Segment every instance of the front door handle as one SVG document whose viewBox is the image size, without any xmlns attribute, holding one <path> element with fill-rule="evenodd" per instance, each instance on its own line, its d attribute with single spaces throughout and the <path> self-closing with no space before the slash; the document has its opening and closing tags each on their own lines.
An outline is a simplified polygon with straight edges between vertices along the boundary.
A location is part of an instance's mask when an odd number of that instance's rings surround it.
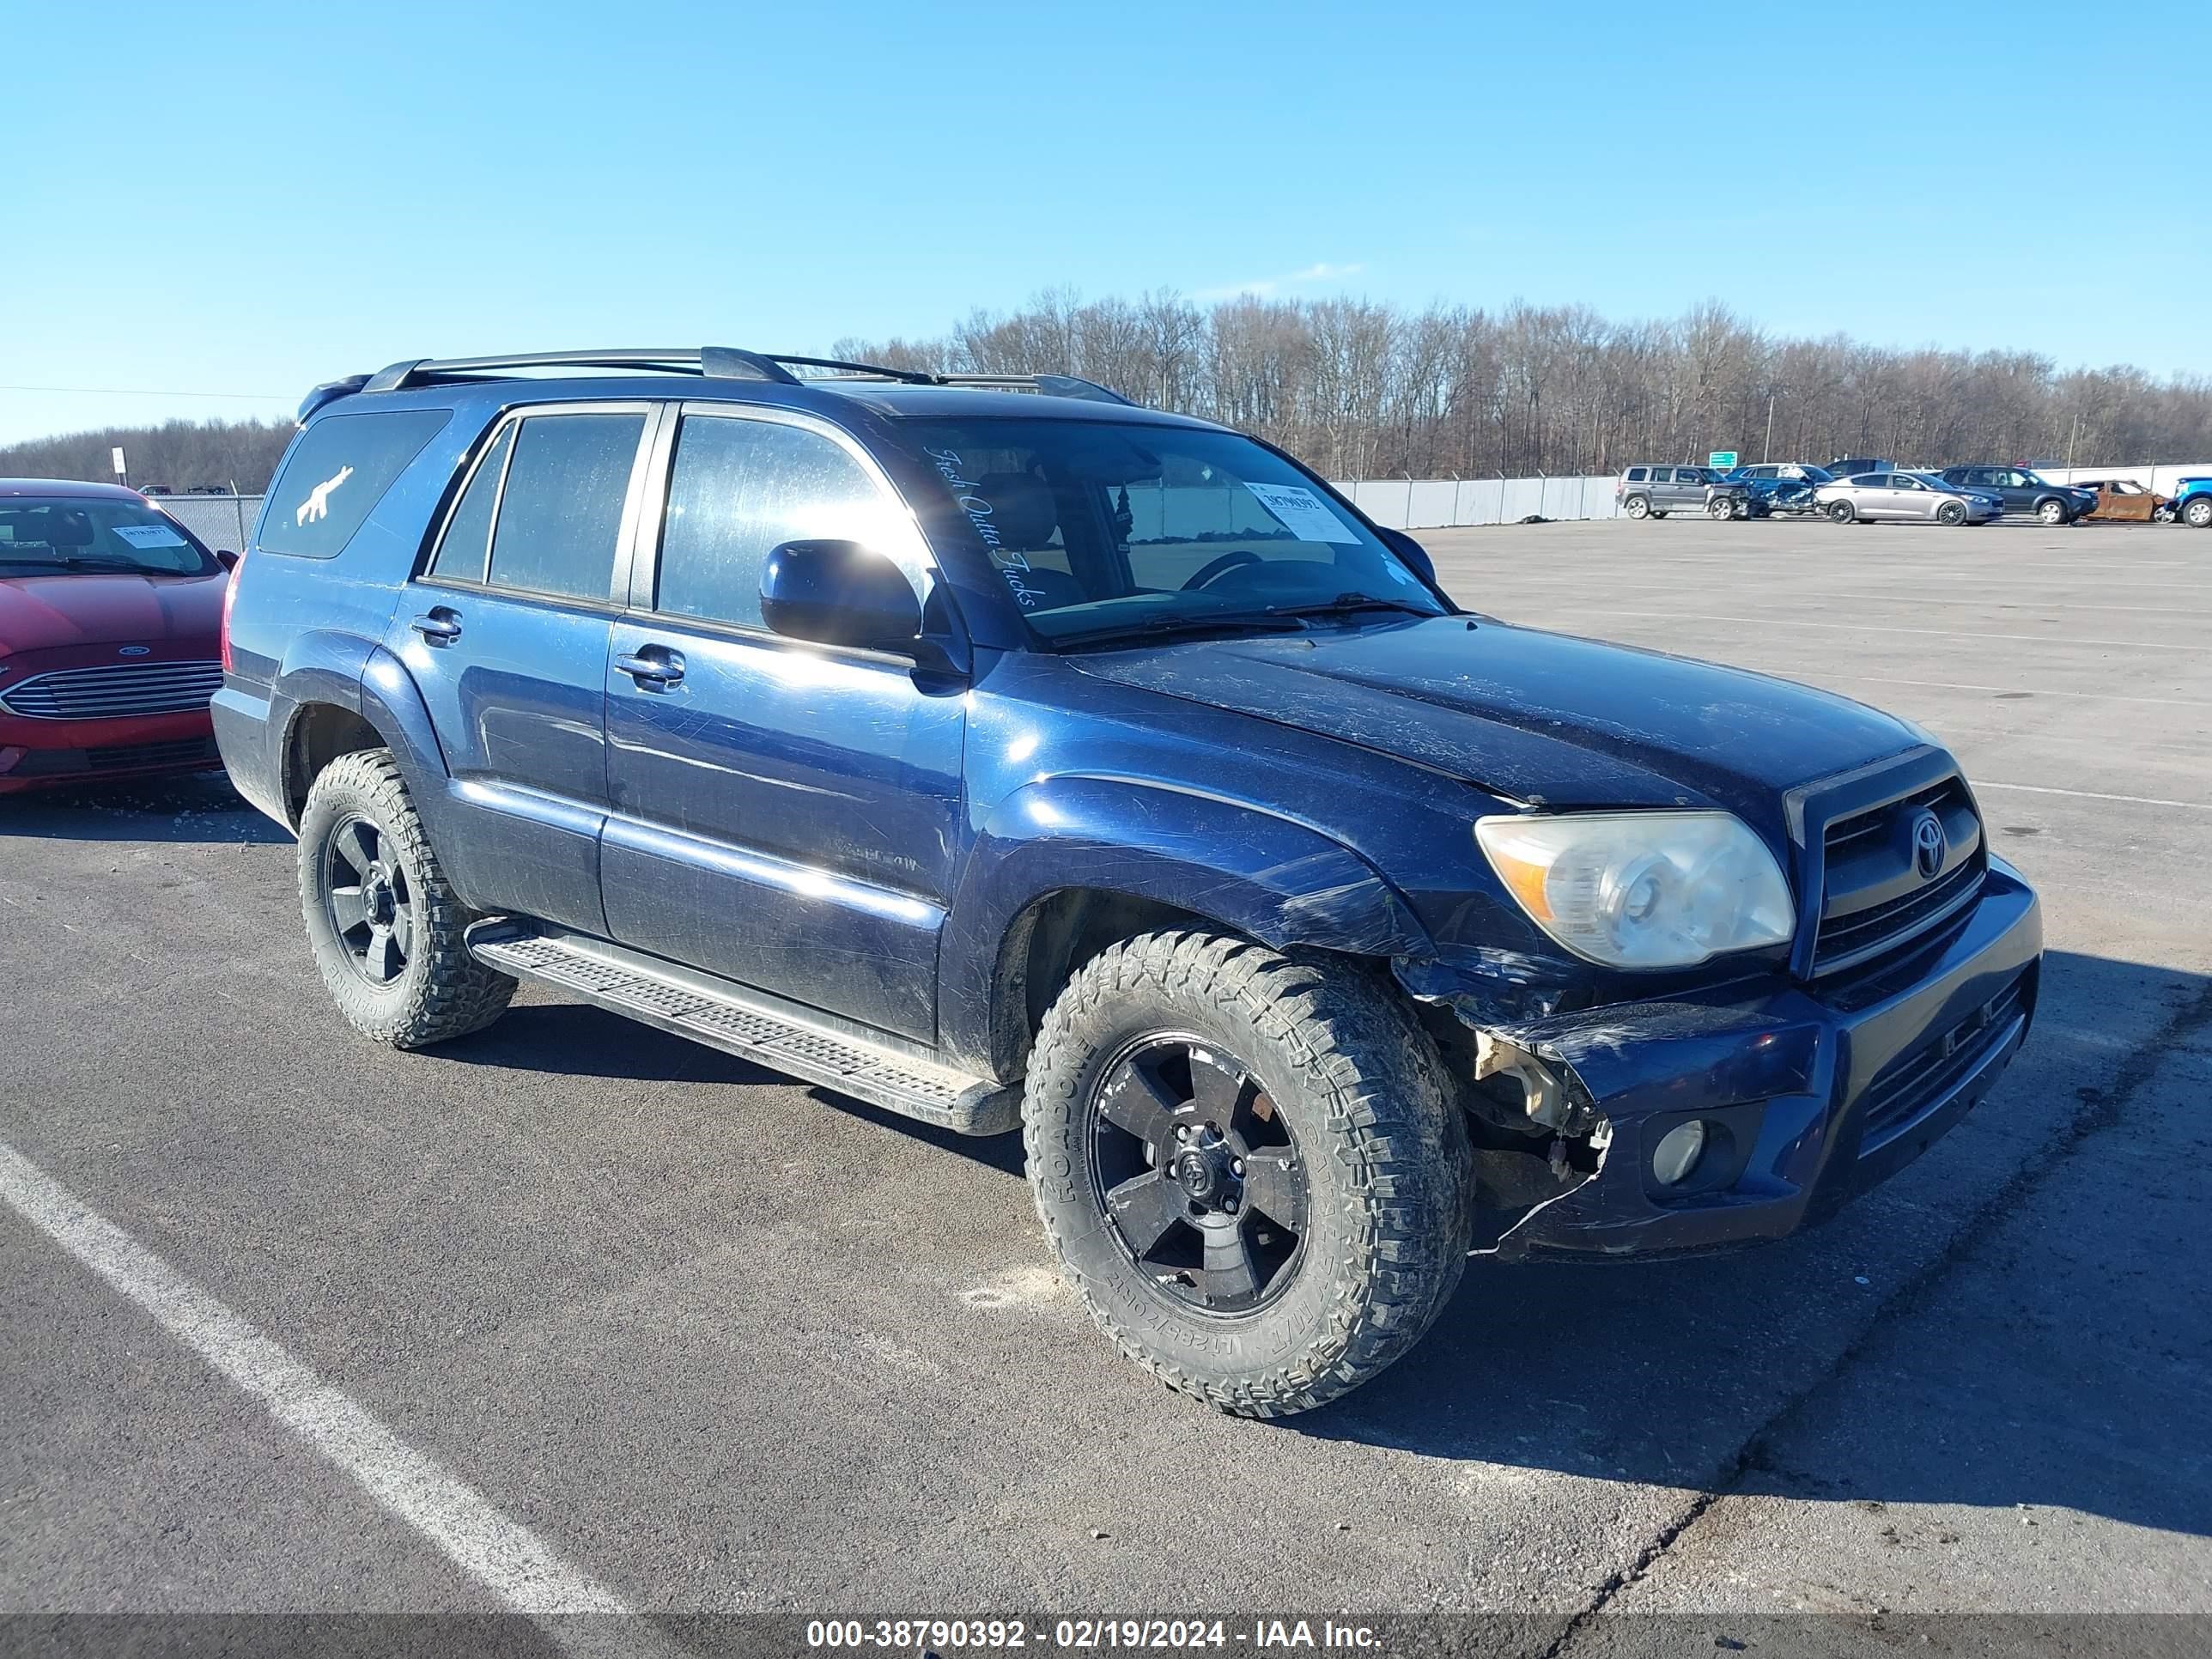
<svg viewBox="0 0 2212 1659">
<path fill-rule="evenodd" d="M 636 653 L 617 657 L 615 666 L 643 686 L 653 685 L 664 687 L 681 682 L 684 675 L 684 659 L 679 653 L 661 647 L 646 645 Z"/>
<path fill-rule="evenodd" d="M 463 631 L 462 619 L 457 612 L 447 607 L 440 606 L 411 620 L 410 627 L 431 643 L 445 643 L 458 638 Z"/>
</svg>

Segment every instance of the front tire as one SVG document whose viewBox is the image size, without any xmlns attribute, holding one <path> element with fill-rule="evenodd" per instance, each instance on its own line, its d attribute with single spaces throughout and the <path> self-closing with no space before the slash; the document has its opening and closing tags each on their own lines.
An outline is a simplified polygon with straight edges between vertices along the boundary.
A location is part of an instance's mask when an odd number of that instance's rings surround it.
<svg viewBox="0 0 2212 1659">
<path fill-rule="evenodd" d="M 1402 1003 L 1353 965 L 1296 961 L 1253 942 L 1201 931 L 1146 934 L 1109 947 L 1078 972 L 1046 1015 L 1030 1066 L 1024 1109 L 1028 1165 L 1041 1222 L 1069 1282 L 1123 1353 L 1174 1388 L 1232 1413 L 1264 1417 L 1310 1410 L 1364 1383 L 1411 1350 L 1449 1298 L 1464 1269 L 1473 1192 L 1468 1129 L 1433 1045 Z"/>
<path fill-rule="evenodd" d="M 1966 507 L 1960 503 L 1954 501 L 1945 503 L 1939 507 L 1936 516 L 1941 524 L 1949 526 L 1956 526 L 1964 522 L 1966 516 Z"/>
<path fill-rule="evenodd" d="M 1706 510 L 1709 518 L 1717 521 L 1730 520 L 1736 516 L 1736 504 L 1730 497 L 1715 497 L 1708 505 Z"/>
<path fill-rule="evenodd" d="M 2180 513 L 2183 521 L 2191 527 L 2202 528 L 2212 527 L 2212 499 L 2199 498 L 2189 501 Z"/>
<path fill-rule="evenodd" d="M 319 971 L 341 1012 L 362 1035 L 398 1048 L 415 1048 L 455 1038 L 488 1026 L 505 1011 L 516 983 L 473 958 L 462 941 L 463 930 L 472 919 L 447 882 L 390 750 L 380 749 L 343 755 L 318 775 L 309 792 L 299 827 L 299 879 L 304 924 Z"/>
<path fill-rule="evenodd" d="M 2036 509 L 2036 515 L 2041 523 L 2049 527 L 2057 527 L 2069 523 L 2068 510 L 2063 502 L 2054 499 L 2047 499 L 2039 504 Z"/>
</svg>

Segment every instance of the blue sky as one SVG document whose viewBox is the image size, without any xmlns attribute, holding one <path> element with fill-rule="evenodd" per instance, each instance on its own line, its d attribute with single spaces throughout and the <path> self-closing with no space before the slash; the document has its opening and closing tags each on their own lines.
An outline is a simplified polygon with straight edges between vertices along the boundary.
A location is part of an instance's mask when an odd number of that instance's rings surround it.
<svg viewBox="0 0 2212 1659">
<path fill-rule="evenodd" d="M 404 357 L 567 345 L 729 343 L 819 351 L 841 335 L 933 334 L 973 307 L 1006 308 L 1038 290 L 1356 293 L 1407 304 L 1583 301 L 1615 318 L 1669 315 L 1710 296 L 1779 332 L 1846 331 L 1883 344 L 2033 348 L 2062 362 L 2212 374 L 2212 216 L 2203 207 L 2212 139 L 2202 75 L 2212 55 L 2212 7 L 2154 1 L 2097 11 L 2033 0 L 1934 4 L 1802 27 L 1758 6 L 1155 4 L 668 4 L 137 6 L 15 8 L 0 190 L 0 386 L 116 391 L 0 391 L 0 441 L 115 421 L 287 410 L 309 383 Z"/>
</svg>

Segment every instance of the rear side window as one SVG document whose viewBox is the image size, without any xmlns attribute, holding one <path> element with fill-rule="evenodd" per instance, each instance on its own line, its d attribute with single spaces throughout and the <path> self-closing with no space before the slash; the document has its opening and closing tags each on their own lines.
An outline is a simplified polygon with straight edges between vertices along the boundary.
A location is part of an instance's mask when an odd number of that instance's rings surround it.
<svg viewBox="0 0 2212 1659">
<path fill-rule="evenodd" d="M 432 574 L 454 579 L 481 581 L 486 573 L 493 517 L 515 428 L 511 424 L 503 426 L 472 477 L 446 530 L 432 563 Z"/>
<path fill-rule="evenodd" d="M 488 579 L 493 585 L 548 594 L 604 601 L 610 598 L 617 537 L 645 418 L 641 412 L 537 416 L 520 422 L 507 467 L 491 542 Z"/>
<path fill-rule="evenodd" d="M 873 478 L 840 445 L 817 433 L 781 422 L 713 416 L 687 416 L 679 436 L 658 568 L 654 608 L 659 611 L 753 628 L 762 627 L 759 578 L 769 553 L 781 543 L 799 539 L 847 539 L 867 544 L 897 562 L 922 592 L 922 572 L 910 553 L 911 535 L 901 533 L 901 514 Z"/>
<path fill-rule="evenodd" d="M 1626 475 L 1626 480 L 1632 483 L 1646 481 L 1647 469 L 1641 467 L 1633 467 L 1629 470 Z"/>
<path fill-rule="evenodd" d="M 297 441 L 270 490 L 260 526 L 258 546 L 264 550 L 310 558 L 330 559 L 340 552 L 398 477 L 452 418 L 451 409 L 410 409 L 354 415 L 332 415 L 312 423 Z"/>
</svg>

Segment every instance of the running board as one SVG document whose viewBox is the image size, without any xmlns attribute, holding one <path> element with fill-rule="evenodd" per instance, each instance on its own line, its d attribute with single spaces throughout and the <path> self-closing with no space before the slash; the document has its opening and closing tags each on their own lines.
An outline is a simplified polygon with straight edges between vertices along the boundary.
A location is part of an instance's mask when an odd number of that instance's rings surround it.
<svg viewBox="0 0 2212 1659">
<path fill-rule="evenodd" d="M 967 1135 L 990 1135 L 1018 1127 L 1020 1087 L 1001 1085 L 800 1018 L 732 986 L 636 955 L 606 942 L 541 932 L 528 923 L 489 918 L 470 926 L 465 938 L 471 955 L 502 973 L 547 985 L 635 1020 L 902 1115 Z"/>
</svg>

